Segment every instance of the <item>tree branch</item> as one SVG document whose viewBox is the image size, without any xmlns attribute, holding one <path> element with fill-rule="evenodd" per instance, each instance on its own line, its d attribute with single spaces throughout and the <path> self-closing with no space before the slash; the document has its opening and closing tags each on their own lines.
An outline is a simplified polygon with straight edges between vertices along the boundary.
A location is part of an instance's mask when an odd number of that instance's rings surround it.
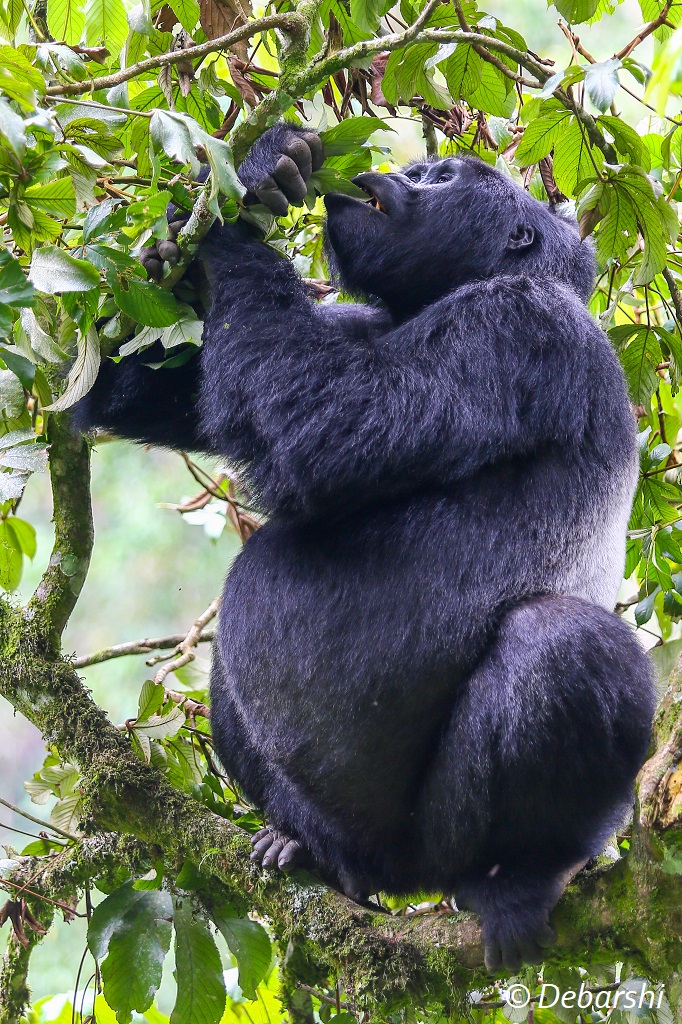
<svg viewBox="0 0 682 1024">
<path fill-rule="evenodd" d="M 65 413 L 49 414 L 47 429 L 47 439 L 50 446 L 49 460 L 53 499 L 54 543 L 48 567 L 44 573 L 34 595 L 25 610 L 27 621 L 39 616 L 41 629 L 47 629 L 54 643 L 60 638 L 77 600 L 88 571 L 94 538 L 90 498 L 90 480 L 89 447 L 85 438 L 72 429 L 69 415 Z"/>
<path fill-rule="evenodd" d="M 299 13 L 291 12 L 267 16 L 247 23 L 220 37 L 195 46 L 156 55 L 115 73 L 94 78 L 89 81 L 63 84 L 47 87 L 46 96 L 75 96 L 103 89 L 108 89 L 164 67 L 199 58 L 228 48 L 235 43 L 248 39 L 258 33 L 278 28 L 294 35 L 306 29 L 306 23 Z"/>
</svg>

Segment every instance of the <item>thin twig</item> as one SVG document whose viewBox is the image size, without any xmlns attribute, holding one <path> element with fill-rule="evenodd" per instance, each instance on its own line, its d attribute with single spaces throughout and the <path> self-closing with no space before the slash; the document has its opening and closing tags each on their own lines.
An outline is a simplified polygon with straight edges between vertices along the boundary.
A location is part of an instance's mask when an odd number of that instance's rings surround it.
<svg viewBox="0 0 682 1024">
<path fill-rule="evenodd" d="M 14 804 L 0 796 L 0 804 L 11 810 L 15 813 L 28 820 L 58 834 L 67 839 L 74 842 L 79 841 L 77 837 L 35 816 L 28 812 L 23 810 Z"/>
<path fill-rule="evenodd" d="M 85 914 L 76 911 L 73 907 L 56 900 L 30 889 L 23 885 L 3 876 L 0 880 L 0 887 L 7 885 L 26 893 L 38 899 L 61 909 L 66 913 L 77 917 L 86 918 Z"/>
<path fill-rule="evenodd" d="M 216 597 L 205 611 L 197 619 L 184 639 L 177 647 L 178 657 L 160 668 L 154 678 L 154 682 L 163 684 L 167 676 L 195 659 L 194 649 L 199 642 L 205 626 L 216 617 L 220 606 L 221 597 Z"/>
<path fill-rule="evenodd" d="M 179 633 L 157 638 L 149 638 L 123 643 L 74 659 L 72 663 L 74 668 L 81 669 L 121 657 L 148 654 L 156 650 L 174 650 L 185 640 L 186 634 Z M 214 637 L 213 631 L 206 631 L 198 638 L 197 643 L 211 643 Z"/>
</svg>

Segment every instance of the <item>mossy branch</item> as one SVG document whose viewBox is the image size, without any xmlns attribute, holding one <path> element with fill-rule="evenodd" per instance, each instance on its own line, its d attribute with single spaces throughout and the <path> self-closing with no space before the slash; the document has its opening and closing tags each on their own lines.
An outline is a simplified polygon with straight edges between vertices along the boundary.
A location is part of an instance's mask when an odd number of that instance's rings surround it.
<svg viewBox="0 0 682 1024">
<path fill-rule="evenodd" d="M 47 427 L 55 534 L 53 549 L 48 566 L 32 599 L 26 607 L 25 614 L 29 621 L 38 614 L 41 629 L 50 635 L 53 641 L 58 641 L 74 608 L 88 571 L 94 538 L 90 498 L 90 480 L 89 447 L 85 438 L 73 430 L 68 414 L 57 413 L 49 416 Z"/>
</svg>

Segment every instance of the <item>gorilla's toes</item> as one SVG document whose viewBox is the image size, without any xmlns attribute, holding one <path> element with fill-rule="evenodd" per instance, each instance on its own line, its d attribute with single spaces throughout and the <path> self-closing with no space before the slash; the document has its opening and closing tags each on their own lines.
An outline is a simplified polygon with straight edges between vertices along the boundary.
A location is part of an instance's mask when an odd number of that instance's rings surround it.
<svg viewBox="0 0 682 1024">
<path fill-rule="evenodd" d="M 503 968 L 512 973 L 516 973 L 523 964 L 538 965 L 544 961 L 546 949 L 554 943 L 556 936 L 547 921 L 542 921 L 535 930 L 524 935 L 512 938 L 490 937 L 486 938 L 484 955 L 485 965 L 490 972 L 495 973 Z"/>
<path fill-rule="evenodd" d="M 278 868 L 286 872 L 305 866 L 308 859 L 305 850 L 299 842 L 280 831 L 269 826 L 256 833 L 251 839 L 253 850 L 250 858 L 267 868 Z"/>
</svg>

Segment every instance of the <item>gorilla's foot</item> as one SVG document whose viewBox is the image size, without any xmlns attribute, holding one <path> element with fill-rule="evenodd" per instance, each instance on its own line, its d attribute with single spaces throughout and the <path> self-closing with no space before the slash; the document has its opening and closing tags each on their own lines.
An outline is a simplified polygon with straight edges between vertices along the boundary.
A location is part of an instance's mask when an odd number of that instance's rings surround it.
<svg viewBox="0 0 682 1024">
<path fill-rule="evenodd" d="M 537 965 L 542 963 L 545 957 L 545 950 L 554 943 L 556 936 L 546 917 L 533 928 L 518 936 L 491 934 L 484 927 L 484 959 L 486 968 L 494 974 L 504 967 L 508 971 L 517 972 L 523 964 Z"/>
<path fill-rule="evenodd" d="M 309 855 L 303 846 L 296 840 L 271 826 L 267 826 L 255 834 L 251 839 L 253 850 L 250 856 L 252 860 L 256 861 L 266 868 L 278 868 L 283 871 L 288 872 L 297 868 L 310 867 L 311 863 Z"/>
</svg>

